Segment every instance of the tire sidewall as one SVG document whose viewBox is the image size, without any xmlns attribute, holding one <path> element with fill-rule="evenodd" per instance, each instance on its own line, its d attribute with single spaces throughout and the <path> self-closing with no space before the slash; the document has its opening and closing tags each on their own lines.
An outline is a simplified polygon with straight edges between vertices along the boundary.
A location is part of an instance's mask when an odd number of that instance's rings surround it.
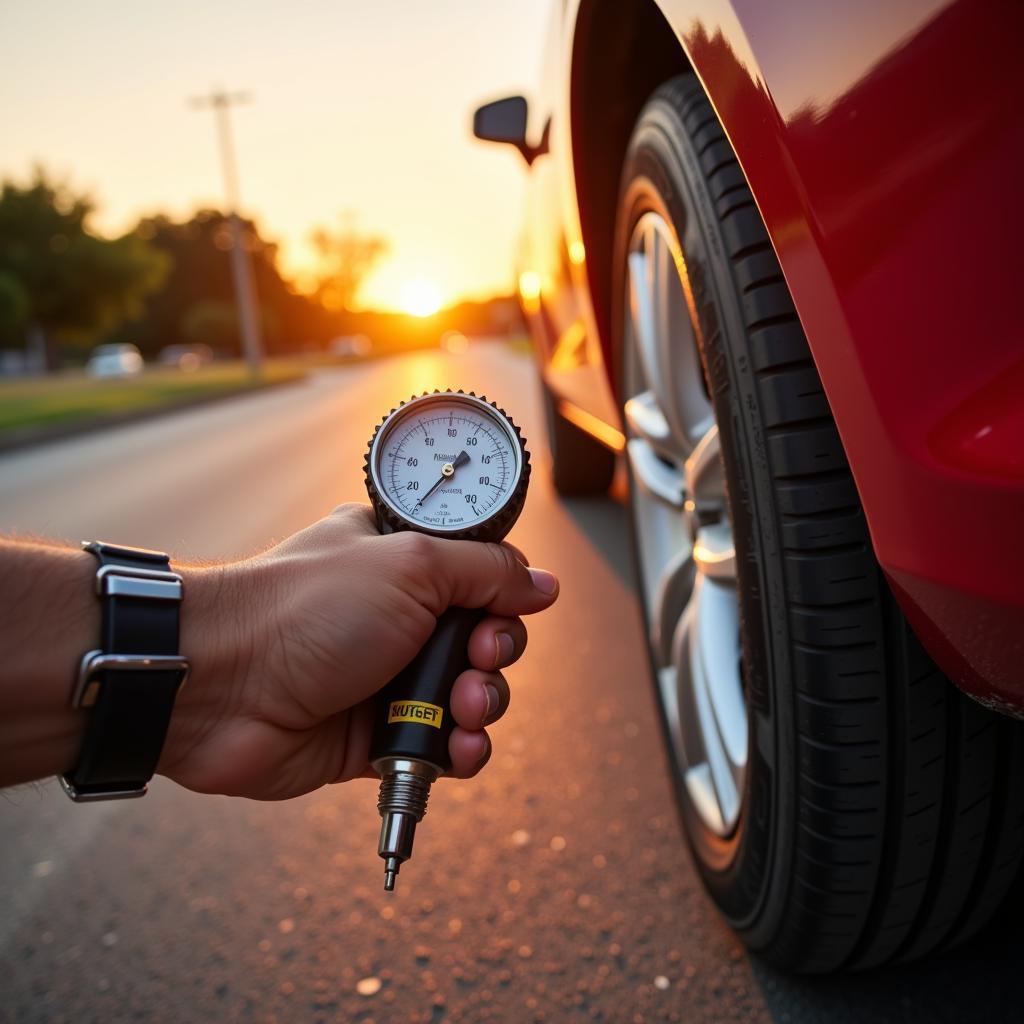
<svg viewBox="0 0 1024 1024">
<path fill-rule="evenodd" d="M 748 764 L 740 818 L 733 833 L 724 840 L 708 830 L 686 793 L 663 713 L 661 717 L 684 831 L 703 881 L 723 914 L 753 948 L 766 944 L 777 931 L 785 902 L 793 844 L 782 841 L 795 819 L 793 786 L 779 784 L 794 771 L 794 727 L 791 697 L 779 692 L 778 680 L 789 680 L 785 592 L 774 504 L 755 387 L 738 292 L 698 155 L 671 99 L 655 96 L 640 119 L 625 160 L 616 229 L 613 295 L 613 325 L 619 392 L 624 395 L 625 347 L 623 333 L 627 291 L 626 258 L 633 229 L 643 212 L 657 212 L 675 234 L 685 261 L 698 327 L 699 353 L 719 429 L 737 555 L 742 643 L 748 699 Z"/>
</svg>

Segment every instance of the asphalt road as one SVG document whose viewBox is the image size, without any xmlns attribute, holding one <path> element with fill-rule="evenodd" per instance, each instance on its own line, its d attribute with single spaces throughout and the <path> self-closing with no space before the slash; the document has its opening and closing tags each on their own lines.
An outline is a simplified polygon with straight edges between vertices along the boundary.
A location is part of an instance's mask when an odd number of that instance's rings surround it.
<svg viewBox="0 0 1024 1024">
<path fill-rule="evenodd" d="M 559 502 L 548 483 L 543 423 L 528 359 L 499 345 L 481 345 L 463 357 L 425 354 L 319 374 L 307 383 L 0 458 L 0 528 L 74 540 L 93 537 L 164 548 L 186 559 L 242 556 L 286 535 L 347 500 L 362 500 L 361 454 L 376 421 L 395 401 L 426 388 L 462 385 L 501 400 L 523 424 L 538 461 L 527 509 L 512 538 L 536 563 L 559 571 L 564 587 L 557 608 L 533 621 L 528 657 L 509 673 L 514 695 L 510 714 L 494 729 L 495 758 L 477 781 L 439 783 L 396 893 L 383 893 L 374 784 L 365 780 L 277 805 L 194 795 L 160 779 L 144 801 L 73 807 L 52 782 L 6 792 L 0 803 L 0 1021 L 96 1022 L 529 1021 L 1002 1021 L 1020 1018 L 1017 984 L 1023 944 L 1011 918 L 974 945 L 924 964 L 837 980 L 787 979 L 750 957 L 720 921 L 695 878 L 676 823 L 641 646 L 622 506 L 614 500 Z"/>
</svg>

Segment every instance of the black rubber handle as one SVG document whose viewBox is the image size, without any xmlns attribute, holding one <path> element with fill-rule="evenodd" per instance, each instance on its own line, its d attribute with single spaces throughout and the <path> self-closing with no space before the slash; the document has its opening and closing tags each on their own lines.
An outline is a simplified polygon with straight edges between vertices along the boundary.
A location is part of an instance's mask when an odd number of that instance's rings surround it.
<svg viewBox="0 0 1024 1024">
<path fill-rule="evenodd" d="M 411 663 L 378 694 L 376 701 L 374 727 L 370 753 L 370 763 L 386 757 L 407 757 L 427 761 L 446 772 L 451 766 L 448 745 L 449 737 L 455 724 L 450 709 L 451 690 L 457 676 L 468 667 L 468 642 L 470 634 L 484 616 L 484 610 L 451 607 L 441 615 L 430 638 Z"/>
</svg>

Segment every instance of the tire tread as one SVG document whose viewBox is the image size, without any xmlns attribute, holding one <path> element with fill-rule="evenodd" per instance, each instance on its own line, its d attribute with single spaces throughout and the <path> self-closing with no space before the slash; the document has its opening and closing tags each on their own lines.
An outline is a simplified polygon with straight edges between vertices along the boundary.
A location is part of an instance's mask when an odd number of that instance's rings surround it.
<svg viewBox="0 0 1024 1024">
<path fill-rule="evenodd" d="M 996 909 L 1018 874 L 1024 849 L 1024 750 L 1021 724 L 997 718 L 957 691 L 934 665 L 904 620 L 877 565 L 852 474 L 808 345 L 767 232 L 730 146 L 695 76 L 685 74 L 659 88 L 650 103 L 668 106 L 689 134 L 713 202 L 745 324 L 773 493 L 788 609 L 797 736 L 796 785 L 799 797 L 788 911 L 764 952 L 783 967 L 816 972 L 911 959 L 952 945 L 977 931 Z"/>
</svg>

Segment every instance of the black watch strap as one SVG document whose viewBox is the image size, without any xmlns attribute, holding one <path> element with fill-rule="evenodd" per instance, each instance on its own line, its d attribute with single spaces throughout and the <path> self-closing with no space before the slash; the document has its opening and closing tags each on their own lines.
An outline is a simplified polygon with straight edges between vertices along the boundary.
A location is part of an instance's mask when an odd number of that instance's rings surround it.
<svg viewBox="0 0 1024 1024">
<path fill-rule="evenodd" d="M 143 796 L 160 757 L 177 693 L 187 674 L 188 662 L 179 655 L 179 615 L 183 589 L 180 575 L 171 571 L 169 557 L 163 553 L 94 542 L 82 545 L 99 560 L 95 586 L 102 605 L 101 648 L 84 656 L 72 702 L 91 711 L 76 768 L 59 778 L 66 792 L 77 802 Z"/>
</svg>

